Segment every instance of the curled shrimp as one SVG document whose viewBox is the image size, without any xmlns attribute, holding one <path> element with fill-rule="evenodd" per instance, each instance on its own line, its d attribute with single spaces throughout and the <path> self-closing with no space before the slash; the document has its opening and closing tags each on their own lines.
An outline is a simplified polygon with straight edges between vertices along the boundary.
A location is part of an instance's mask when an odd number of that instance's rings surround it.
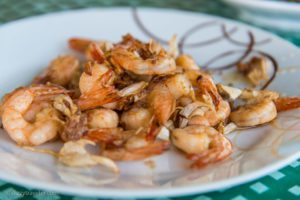
<svg viewBox="0 0 300 200">
<path fill-rule="evenodd" d="M 112 62 L 120 66 L 124 69 L 136 74 L 142 75 L 146 75 L 165 74 L 175 71 L 176 67 L 175 60 L 157 43 L 152 40 L 147 44 L 143 44 L 139 41 L 131 39 L 127 39 L 129 40 L 124 42 L 120 45 L 118 45 L 111 50 L 111 56 Z"/>
<path fill-rule="evenodd" d="M 4 127 L 8 134 L 17 144 L 22 145 L 39 145 L 44 143 L 55 138 L 62 129 L 62 123 L 59 117 L 59 113 L 51 106 L 44 108 L 40 111 L 36 111 L 34 118 L 31 122 L 23 117 L 26 113 L 34 103 L 38 104 L 43 101 L 49 101 L 57 95 L 65 92 L 63 89 L 53 86 L 38 85 L 40 86 L 34 86 L 21 88 L 13 92 L 9 96 L 6 100 L 3 106 L 2 122 Z"/>
<path fill-rule="evenodd" d="M 169 148 L 169 142 L 167 141 L 149 141 L 144 134 L 141 134 L 134 136 L 127 140 L 124 146 L 124 147 L 117 148 L 113 149 L 107 149 L 102 152 L 102 155 L 109 158 L 113 160 L 121 160 L 125 161 L 140 160 L 163 153 L 165 150 Z"/>
<path fill-rule="evenodd" d="M 213 109 L 211 108 L 213 107 L 204 107 L 200 108 L 204 112 L 193 113 L 193 116 L 189 118 L 188 123 L 190 125 L 199 125 L 210 126 L 214 126 L 221 122 L 226 120 L 230 114 L 231 111 L 229 103 L 226 101 L 221 101 L 218 105 L 218 106 Z"/>
<path fill-rule="evenodd" d="M 200 168 L 212 163 L 218 162 L 218 161 L 226 159 L 232 152 L 232 146 L 230 142 L 227 138 L 212 127 L 204 126 L 189 126 L 183 129 L 176 129 L 172 130 L 171 139 L 172 143 L 178 148 L 187 154 L 187 158 L 193 160 L 194 162 L 190 167 L 196 168 Z"/>
<path fill-rule="evenodd" d="M 95 62 L 89 62 L 85 67 L 85 71 L 81 76 L 79 86 L 82 93 L 78 101 L 78 104 L 81 110 L 85 110 L 94 109 L 98 107 L 103 106 L 108 108 L 111 107 L 115 108 L 119 107 L 123 107 L 122 104 L 126 104 L 129 97 L 137 95 L 142 92 L 147 85 L 147 83 L 143 81 L 136 83 L 134 83 L 120 90 L 117 90 L 114 85 L 115 75 L 114 71 L 102 64 L 99 64 Z"/>
<path fill-rule="evenodd" d="M 189 119 L 189 125 L 197 125 L 214 126 L 221 122 L 221 121 L 225 121 L 228 117 L 231 111 L 230 106 L 228 102 L 224 100 L 218 92 L 217 88 L 212 79 L 209 75 L 203 74 L 202 74 L 197 77 L 197 91 L 195 92 L 198 97 L 198 100 L 205 103 L 209 105 L 209 106 L 202 108 L 202 113 L 197 114 L 193 115 L 194 116 Z"/>
<path fill-rule="evenodd" d="M 230 120 L 236 124 L 237 125 L 242 127 L 245 126 L 254 126 L 264 124 L 271 121 L 276 118 L 277 114 L 276 106 L 275 105 L 273 101 L 269 100 L 263 100 L 256 103 L 249 104 L 242 106 L 239 107 L 230 114 Z"/>
<path fill-rule="evenodd" d="M 72 81 L 76 77 L 80 70 L 79 60 L 73 56 L 67 55 L 65 56 L 60 56 L 55 59 L 51 62 L 49 66 L 42 74 L 35 77 L 33 81 L 31 82 L 34 84 L 44 84 L 48 82 L 49 82 L 60 85 L 65 87 L 69 85 Z"/>
<path fill-rule="evenodd" d="M 83 138 L 101 144 L 105 147 L 109 147 L 103 149 L 102 155 L 109 158 L 113 160 L 140 160 L 152 156 L 160 154 L 169 147 L 169 142 L 165 141 L 157 141 L 148 139 L 148 134 L 145 132 L 138 133 L 137 131 L 133 130 L 125 131 L 120 128 L 104 128 L 102 129 L 93 129 L 88 131 L 84 134 Z M 115 148 L 109 148 L 113 146 Z"/>
</svg>

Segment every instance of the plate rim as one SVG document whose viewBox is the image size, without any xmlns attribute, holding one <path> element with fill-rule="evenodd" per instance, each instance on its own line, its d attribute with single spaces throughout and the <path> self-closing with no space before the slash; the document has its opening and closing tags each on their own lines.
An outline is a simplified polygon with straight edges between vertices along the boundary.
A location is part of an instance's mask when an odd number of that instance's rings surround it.
<svg viewBox="0 0 300 200">
<path fill-rule="evenodd" d="M 287 2 L 276 1 L 254 0 L 250 1 L 238 0 L 223 0 L 226 2 L 232 5 L 236 6 L 240 6 L 244 8 L 258 9 L 262 11 L 267 11 L 276 12 L 278 11 L 286 13 L 291 14 L 299 15 L 300 9 L 300 4 L 295 2 L 291 2 L 287 3 Z"/>
<path fill-rule="evenodd" d="M 86 188 L 83 190 L 77 190 L 69 185 L 61 185 L 39 181 L 35 181 L 31 179 L 27 180 L 19 177 L 11 176 L 4 174 L 0 172 L 0 179 L 18 185 L 30 188 L 39 189 L 47 191 L 55 192 L 63 194 L 94 197 L 125 198 L 142 198 L 169 197 L 189 195 L 204 193 L 231 187 L 251 181 L 263 176 L 287 165 L 300 158 L 300 151 L 299 151 L 281 160 L 275 162 L 271 165 L 266 165 L 258 170 L 246 173 L 227 180 L 218 181 L 204 185 L 199 188 L 199 185 L 192 185 L 181 187 L 168 188 L 142 189 L 137 190 L 135 189 L 126 189 L 126 190 L 102 188 Z M 250 28 L 256 31 L 259 31 L 269 35 L 270 37 L 285 43 L 295 50 L 300 52 L 300 49 L 292 43 L 274 34 L 256 27 L 237 21 L 223 17 L 202 13 L 190 11 L 167 8 L 142 7 L 138 10 L 147 11 L 157 11 L 161 12 L 163 11 L 185 13 L 204 16 L 229 22 L 237 24 L 236 25 Z M 57 15 L 65 15 L 72 13 L 107 10 L 128 10 L 132 8 L 128 7 L 99 7 L 97 8 L 85 8 L 54 12 L 38 15 L 28 17 L 1 24 L 0 25 L 0 31 L 10 26 L 14 26 L 27 21 L 36 20 Z"/>
</svg>

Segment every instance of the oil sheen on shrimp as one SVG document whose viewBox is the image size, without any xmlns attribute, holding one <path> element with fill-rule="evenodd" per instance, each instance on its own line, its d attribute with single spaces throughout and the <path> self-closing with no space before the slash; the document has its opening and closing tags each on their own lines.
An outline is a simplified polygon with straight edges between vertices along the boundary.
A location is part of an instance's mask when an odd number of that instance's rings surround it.
<svg viewBox="0 0 300 200">
<path fill-rule="evenodd" d="M 212 163 L 214 163 L 227 158 L 232 152 L 232 146 L 230 142 L 224 135 L 220 133 L 212 127 L 204 126 L 189 126 L 183 129 L 175 129 L 172 131 L 171 138 L 174 145 L 181 150 L 186 153 L 188 158 L 194 161 L 192 165 L 193 168 L 200 168 Z"/>
<path fill-rule="evenodd" d="M 231 111 L 230 117 L 231 121 L 235 123 L 237 125 L 242 127 L 245 126 L 249 126 L 249 127 L 263 124 L 271 121 L 276 118 L 277 114 L 276 106 L 275 105 L 273 101 L 269 100 L 262 100 L 262 101 L 255 103 L 239 107 L 238 109 L 232 112 Z"/>
</svg>

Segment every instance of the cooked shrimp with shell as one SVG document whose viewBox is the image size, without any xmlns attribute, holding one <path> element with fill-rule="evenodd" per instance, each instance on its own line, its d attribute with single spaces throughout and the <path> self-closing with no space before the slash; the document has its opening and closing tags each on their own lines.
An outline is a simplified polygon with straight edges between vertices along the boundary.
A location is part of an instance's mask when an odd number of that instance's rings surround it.
<svg viewBox="0 0 300 200">
<path fill-rule="evenodd" d="M 45 70 L 34 78 L 31 84 L 17 89 L 4 96 L 0 105 L 0 115 L 3 127 L 10 138 L 17 144 L 29 150 L 40 152 L 48 152 L 34 147 L 57 140 L 64 144 L 60 152 L 52 152 L 62 164 L 74 167 L 92 166 L 100 163 L 115 172 L 120 171 L 114 161 L 125 161 L 140 160 L 160 155 L 169 150 L 172 145 L 191 162 L 191 168 L 199 168 L 206 167 L 213 163 L 228 159 L 233 151 L 234 147 L 226 135 L 240 127 L 254 127 L 268 123 L 277 118 L 279 112 L 299 108 L 300 104 L 300 97 L 283 97 L 277 92 L 266 90 L 256 90 L 249 88 L 241 89 L 215 82 L 210 74 L 202 69 L 190 55 L 183 54 L 179 55 L 175 36 L 170 40 L 169 48 L 165 48 L 153 39 L 144 43 L 127 33 L 119 43 L 113 43 L 105 40 L 97 41 L 89 39 L 71 38 L 68 43 L 71 49 L 85 55 L 83 60 L 70 55 L 62 55 L 53 60 Z M 239 63 L 237 67 L 238 71 L 246 75 L 252 84 L 256 86 L 267 78 L 266 63 L 262 58 L 254 58 L 246 64 Z M 84 146 L 88 144 L 99 146 L 99 155 L 91 154 Z"/>
</svg>

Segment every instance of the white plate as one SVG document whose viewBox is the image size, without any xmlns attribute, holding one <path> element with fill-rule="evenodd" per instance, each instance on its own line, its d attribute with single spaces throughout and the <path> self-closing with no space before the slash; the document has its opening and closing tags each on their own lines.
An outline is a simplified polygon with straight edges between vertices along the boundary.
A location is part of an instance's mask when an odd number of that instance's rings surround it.
<svg viewBox="0 0 300 200">
<path fill-rule="evenodd" d="M 296 32 L 300 30 L 300 26 L 299 22 L 300 18 L 300 3 L 283 1 L 284 0 L 223 0 L 225 1 L 241 10 L 241 17 L 250 22 L 255 23 L 264 27 L 273 28 L 281 30 L 290 31 L 294 31 Z"/>
<path fill-rule="evenodd" d="M 21 185 L 68 194 L 103 197 L 150 197 L 184 195 L 222 189 L 246 182 L 264 175 L 286 165 L 299 157 L 300 141 L 300 123 L 297 124 L 300 114 L 299 110 L 281 114 L 278 120 L 271 125 L 245 131 L 233 133 L 229 136 L 234 144 L 234 152 L 230 159 L 201 170 L 192 170 L 188 169 L 189 162 L 179 152 L 172 150 L 162 155 L 146 160 L 152 160 L 155 164 L 155 168 L 149 168 L 143 161 L 137 162 L 118 163 L 121 169 L 121 174 L 119 178 L 104 169 L 97 167 L 90 169 L 78 169 L 68 168 L 57 164 L 56 160 L 50 156 L 29 152 L 18 147 L 7 137 L 6 133 L 2 131 L 0 135 L 0 178 Z M 39 72 L 53 58 L 61 54 L 72 53 L 67 46 L 68 38 L 75 36 L 118 41 L 122 35 L 129 32 L 140 39 L 148 40 L 149 38 L 135 22 L 131 9 L 123 8 L 91 9 L 57 13 L 16 21 L 0 27 L 0 51 L 1 69 L 0 80 L 1 95 L 21 85 L 27 84 L 35 74 Z M 202 66 L 218 54 L 237 49 L 239 53 L 224 58 L 213 65 L 227 64 L 241 55 L 246 49 L 245 45 L 239 43 L 249 43 L 248 31 L 252 32 L 257 41 L 264 41 L 254 45 L 254 49 L 262 51 L 275 57 L 281 68 L 275 79 L 269 88 L 291 95 L 299 95 L 300 86 L 299 72 L 295 71 L 300 65 L 300 50 L 286 41 L 268 33 L 236 22 L 201 14 L 171 10 L 151 9 L 142 9 L 138 11 L 140 19 L 147 29 L 156 35 L 166 40 L 176 33 L 179 39 L 190 29 L 200 23 L 205 23 L 204 28 L 195 32 L 187 38 L 184 50 L 195 57 Z M 233 39 L 240 41 L 235 43 L 224 38 L 211 43 L 203 42 L 222 36 L 222 24 L 231 32 Z M 216 78 L 223 78 L 225 82 L 234 82 L 230 70 L 226 70 Z M 42 148 L 58 148 L 59 144 L 46 144 Z M 200 46 L 194 44 L 201 42 Z"/>
</svg>

